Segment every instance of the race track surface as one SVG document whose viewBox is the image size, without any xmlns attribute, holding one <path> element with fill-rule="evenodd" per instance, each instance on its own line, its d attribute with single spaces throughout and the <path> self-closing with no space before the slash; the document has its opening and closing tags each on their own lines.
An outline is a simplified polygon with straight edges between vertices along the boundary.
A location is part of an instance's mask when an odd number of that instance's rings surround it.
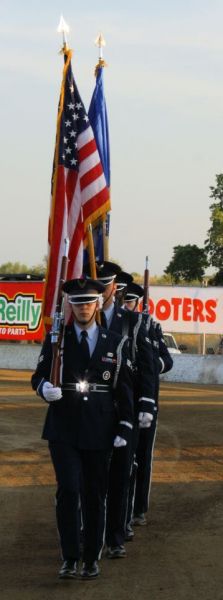
<svg viewBox="0 0 223 600">
<path fill-rule="evenodd" d="M 1 551 L 0 586 L 1 600 L 177 600 L 223 600 L 222 538 L 223 534 L 223 386 L 207 386 L 187 384 L 161 384 L 159 422 L 154 457 L 153 479 L 148 522 L 147 526 L 135 528 L 135 537 L 133 542 L 126 544 L 127 559 L 109 561 L 104 556 L 100 562 L 101 576 L 94 582 L 71 581 L 61 582 L 57 576 L 60 560 L 54 510 L 55 481 L 46 443 L 41 440 L 41 433 L 46 407 L 45 403 L 34 395 L 30 387 L 30 373 L 23 371 L 1 371 L 0 376 L 0 517 Z"/>
</svg>

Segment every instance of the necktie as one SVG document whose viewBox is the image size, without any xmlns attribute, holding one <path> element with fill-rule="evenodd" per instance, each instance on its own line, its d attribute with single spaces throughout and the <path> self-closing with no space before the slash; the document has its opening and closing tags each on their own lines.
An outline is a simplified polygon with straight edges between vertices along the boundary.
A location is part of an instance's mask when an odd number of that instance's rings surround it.
<svg viewBox="0 0 223 600">
<path fill-rule="evenodd" d="M 81 370 L 81 374 L 84 374 L 86 368 L 87 368 L 90 358 L 89 348 L 88 341 L 87 342 L 88 334 L 86 330 L 81 331 L 80 351 L 80 360 Z"/>
<path fill-rule="evenodd" d="M 101 311 L 101 323 L 102 327 L 103 327 L 107 329 L 107 321 L 106 316 L 104 312 L 105 311 Z"/>
</svg>

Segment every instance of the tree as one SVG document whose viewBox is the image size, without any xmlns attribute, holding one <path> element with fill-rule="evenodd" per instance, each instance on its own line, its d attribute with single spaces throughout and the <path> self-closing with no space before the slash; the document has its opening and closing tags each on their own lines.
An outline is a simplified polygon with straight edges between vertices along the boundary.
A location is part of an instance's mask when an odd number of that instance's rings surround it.
<svg viewBox="0 0 223 600">
<path fill-rule="evenodd" d="M 23 273 L 27 273 L 29 272 L 29 268 L 26 265 L 19 262 L 11 263 L 13 262 L 8 262 L 1 265 L 0 266 L 0 273 L 3 274 L 7 274 L 11 273 L 16 274 Z"/>
<path fill-rule="evenodd" d="M 45 256 L 43 260 L 40 264 L 30 267 L 26 265 L 19 262 L 10 262 L 0 265 L 0 273 L 1 275 L 10 274 L 22 274 L 41 275 L 45 274 L 46 270 L 46 259 Z"/>
<path fill-rule="evenodd" d="M 221 270 L 223 266 L 223 174 L 217 174 L 216 177 L 216 187 L 212 186 L 210 187 L 211 193 L 210 197 L 214 199 L 214 202 L 210 206 L 211 216 L 210 218 L 211 222 L 211 226 L 208 232 L 208 236 L 205 242 L 205 248 L 208 254 L 209 260 L 211 265 Z"/>
<path fill-rule="evenodd" d="M 167 267 L 164 271 L 165 273 L 170 275 L 173 282 L 176 283 L 181 283 L 185 282 L 190 283 L 195 280 L 202 281 L 205 273 L 205 269 L 208 265 L 208 263 L 205 249 L 200 248 L 196 245 L 188 244 L 184 246 L 178 245 L 173 248 L 174 252 L 172 259 Z"/>
<path fill-rule="evenodd" d="M 208 279 L 208 285 L 213 286 L 223 286 L 223 269 L 219 269 L 215 275 Z"/>
<path fill-rule="evenodd" d="M 160 276 L 155 275 L 150 277 L 150 284 L 156 286 L 160 285 L 165 286 L 169 285 L 172 283 L 170 274 L 164 274 Z"/>
</svg>

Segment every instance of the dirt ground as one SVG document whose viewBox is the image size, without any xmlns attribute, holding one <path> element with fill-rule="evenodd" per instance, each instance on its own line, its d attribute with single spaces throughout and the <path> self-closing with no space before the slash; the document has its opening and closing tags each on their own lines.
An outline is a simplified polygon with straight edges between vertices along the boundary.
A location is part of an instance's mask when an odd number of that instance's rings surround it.
<svg viewBox="0 0 223 600">
<path fill-rule="evenodd" d="M 1 545 L 0 586 L 1 600 L 132 600 L 223 600 L 223 570 L 222 566 L 223 526 L 223 445 L 222 425 L 223 403 L 223 387 L 185 384 L 162 384 L 160 398 L 160 414 L 154 462 L 153 479 L 148 523 L 146 527 L 135 528 L 135 537 L 133 542 L 126 544 L 128 558 L 114 561 L 103 558 L 100 563 L 101 571 L 100 579 L 92 582 L 72 581 L 60 581 L 57 576 L 60 560 L 54 510 L 55 482 L 46 444 L 41 439 L 41 431 L 46 409 L 44 403 L 33 394 L 29 386 L 30 372 L 0 371 L 0 435 L 1 441 L 0 464 L 0 533 Z"/>
</svg>

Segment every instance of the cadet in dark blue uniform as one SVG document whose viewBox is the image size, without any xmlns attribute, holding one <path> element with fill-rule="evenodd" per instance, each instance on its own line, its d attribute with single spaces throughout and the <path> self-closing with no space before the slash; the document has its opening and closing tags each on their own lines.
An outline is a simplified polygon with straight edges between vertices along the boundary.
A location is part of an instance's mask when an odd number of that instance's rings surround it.
<svg viewBox="0 0 223 600">
<path fill-rule="evenodd" d="M 124 296 L 128 286 L 133 282 L 133 278 L 131 274 L 127 273 L 128 272 L 120 271 L 115 278 L 116 288 L 115 298 L 117 306 L 122 307 L 124 303 Z"/>
<path fill-rule="evenodd" d="M 159 386 L 159 375 L 170 370 L 173 364 L 172 358 L 166 346 L 163 336 L 160 324 L 155 322 L 149 314 L 143 314 L 143 318 L 145 322 L 148 335 L 152 343 L 155 379 L 155 399 L 156 403 L 154 408 L 153 419 L 149 428 L 144 428 L 142 424 L 140 425 L 138 442 L 136 452 L 136 459 L 131 486 L 127 521 L 130 523 L 132 515 L 132 504 L 134 503 L 133 509 L 134 513 L 133 523 L 136 525 L 146 525 L 146 520 L 145 513 L 148 511 L 151 482 L 153 454 L 156 433 L 158 412 Z M 142 287 L 132 282 L 128 287 L 127 293 L 125 297 L 125 305 L 128 310 L 134 311 L 138 311 L 140 300 L 143 296 L 144 291 Z"/>
<path fill-rule="evenodd" d="M 131 358 L 133 363 L 134 381 L 134 400 L 135 424 L 142 423 L 146 427 L 151 423 L 155 406 L 154 391 L 154 378 L 152 346 L 142 320 L 142 316 L 122 309 L 115 300 L 117 286 L 124 288 L 127 282 L 132 279 L 131 275 L 122 272 L 119 266 L 108 261 L 103 263 L 96 264 L 97 278 L 105 285 L 103 310 L 101 314 L 101 321 L 106 328 L 119 333 L 123 336 L 128 336 L 130 340 Z M 107 502 L 106 541 L 108 558 L 121 558 L 127 555 L 124 545 L 126 535 L 126 521 L 130 475 L 132 459 L 132 453 L 135 442 L 132 437 L 132 444 L 126 448 L 124 444 L 113 451 L 109 474 L 109 482 Z M 137 427 L 134 427 L 134 438 L 135 436 Z"/>
<path fill-rule="evenodd" d="M 132 427 L 133 415 L 132 371 L 128 351 L 128 341 L 123 340 L 119 335 L 105 330 L 96 324 L 95 319 L 99 296 L 105 287 L 97 281 L 80 279 L 66 282 L 63 287 L 71 304 L 74 322 L 65 327 L 61 348 L 61 387 L 54 387 L 49 383 L 52 357 L 51 335 L 47 335 L 41 352 L 37 368 L 32 377 L 32 386 L 49 404 L 42 438 L 49 440 L 49 447 L 57 481 L 56 506 L 57 523 L 64 562 L 59 573 L 60 578 L 72 578 L 78 575 L 78 561 L 80 557 L 79 537 L 80 533 L 79 511 L 80 493 L 82 505 L 84 532 L 83 565 L 80 575 L 82 579 L 94 579 L 99 573 L 97 561 L 100 555 L 102 541 L 99 532 L 103 532 L 108 470 L 112 446 L 127 443 Z"/>
</svg>

